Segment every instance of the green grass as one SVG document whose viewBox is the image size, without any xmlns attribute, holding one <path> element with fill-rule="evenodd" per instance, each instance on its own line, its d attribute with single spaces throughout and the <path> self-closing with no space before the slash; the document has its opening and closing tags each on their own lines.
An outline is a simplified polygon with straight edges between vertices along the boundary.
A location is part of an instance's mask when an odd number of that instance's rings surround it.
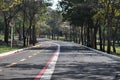
<svg viewBox="0 0 120 80">
<path fill-rule="evenodd" d="M 116 54 L 114 54 L 112 55 L 120 56 L 120 46 L 116 46 Z M 107 51 L 107 46 L 105 46 L 105 50 Z M 101 47 L 97 46 L 98 49 Z"/>
<path fill-rule="evenodd" d="M 3 40 L 4 38 L 4 36 L 0 34 L 0 40 Z"/>
<path fill-rule="evenodd" d="M 120 55 L 120 46 L 117 46 L 116 49 L 117 53 L 119 53 Z"/>
<path fill-rule="evenodd" d="M 16 50 L 22 48 L 20 47 L 15 47 L 11 48 L 10 46 L 0 46 L 0 53 L 8 52 L 11 51 Z"/>
<path fill-rule="evenodd" d="M 10 46 L 0 45 L 0 54 L 6 52 L 12 51 L 15 50 L 22 48 L 22 47 L 17 46 L 19 47 L 15 47 L 11 48 Z M 2 40 L 4 40 L 4 35 L 2 34 L 0 34 L 0 40 L 4 41 Z M 14 40 L 18 40 L 18 37 L 17 36 L 13 37 L 16 39 Z"/>
<path fill-rule="evenodd" d="M 117 46 L 116 48 L 117 54 L 114 55 L 120 56 L 120 46 Z"/>
</svg>

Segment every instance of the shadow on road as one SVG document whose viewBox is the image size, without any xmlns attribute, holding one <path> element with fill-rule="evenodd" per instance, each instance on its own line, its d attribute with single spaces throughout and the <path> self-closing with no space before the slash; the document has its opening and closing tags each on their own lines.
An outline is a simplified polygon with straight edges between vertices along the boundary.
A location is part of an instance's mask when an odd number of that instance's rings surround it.
<svg viewBox="0 0 120 80">
<path fill-rule="evenodd" d="M 56 50 L 57 48 L 57 46 L 51 46 L 49 47 L 40 47 L 28 49 L 29 50 Z"/>
<path fill-rule="evenodd" d="M 60 49 L 61 52 L 67 52 L 74 51 L 85 50 L 90 51 L 90 49 L 85 48 L 81 46 L 61 46 Z"/>
<path fill-rule="evenodd" d="M 120 68 L 119 66 L 120 64 L 115 64 L 114 62 L 111 66 L 111 64 L 99 63 L 78 63 L 80 64 L 76 63 L 77 64 L 73 63 L 71 64 L 67 64 L 69 65 L 63 64 L 57 64 L 57 66 L 56 66 L 59 71 L 55 71 L 54 75 L 53 73 L 53 78 L 50 80 L 65 80 L 63 79 L 70 80 L 120 80 L 120 76 L 119 73 L 116 72 L 120 72 Z M 60 75 L 60 79 L 58 78 Z"/>
<path fill-rule="evenodd" d="M 89 49 L 82 46 L 61 46 L 60 51 L 61 53 L 59 57 L 58 62 L 57 62 L 55 71 L 51 80 L 120 80 L 120 63 L 118 62 L 114 62 L 114 59 L 113 62 L 111 60 L 113 59 L 108 60 L 107 58 L 106 61 L 104 59 L 105 55 L 99 54 L 98 53 L 94 51 Z M 97 61 L 95 60 L 96 58 L 97 60 Z M 107 59 L 108 61 L 107 63 Z"/>
<path fill-rule="evenodd" d="M 37 76 L 37 72 L 35 75 L 34 72 L 36 70 L 39 72 L 40 69 L 44 69 L 42 68 L 46 65 L 44 64 L 39 64 L 39 65 L 32 63 L 34 64 L 17 64 L 13 66 L 9 67 L 6 67 L 6 70 L 10 70 L 9 69 L 13 71 L 14 74 L 11 76 L 10 77 L 14 76 L 14 78 L 4 79 L 1 80 L 34 80 L 35 76 L 36 74 Z M 1 67 L 9 64 L 10 63 L 5 63 L 1 65 L 0 64 Z M 8 71 L 7 75 L 10 74 L 12 74 L 12 72 L 8 73 L 10 72 Z M 0 76 L 4 77 L 5 76 L 0 74 Z M 21 72 L 23 73 L 20 73 Z M 15 75 L 15 73 L 16 73 L 16 74 Z"/>
<path fill-rule="evenodd" d="M 15 78 L 13 79 L 8 79 L 11 80 L 34 80 L 34 78 Z M 7 79 L 2 79 L 5 80 L 9 80 Z"/>
<path fill-rule="evenodd" d="M 45 38 L 40 39 L 42 38 L 38 38 L 37 41 L 40 42 L 52 41 L 52 40 Z"/>
</svg>

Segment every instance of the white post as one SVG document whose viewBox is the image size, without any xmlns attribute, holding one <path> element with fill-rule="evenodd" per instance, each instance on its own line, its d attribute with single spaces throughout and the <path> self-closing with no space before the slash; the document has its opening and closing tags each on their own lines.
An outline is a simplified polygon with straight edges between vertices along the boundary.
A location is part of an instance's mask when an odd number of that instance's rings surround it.
<svg viewBox="0 0 120 80">
<path fill-rule="evenodd" d="M 11 26 L 11 49 L 13 46 L 13 26 Z"/>
<path fill-rule="evenodd" d="M 13 28 L 15 25 L 15 23 L 12 19 L 11 22 L 9 24 L 11 27 L 11 49 L 13 46 Z"/>
</svg>

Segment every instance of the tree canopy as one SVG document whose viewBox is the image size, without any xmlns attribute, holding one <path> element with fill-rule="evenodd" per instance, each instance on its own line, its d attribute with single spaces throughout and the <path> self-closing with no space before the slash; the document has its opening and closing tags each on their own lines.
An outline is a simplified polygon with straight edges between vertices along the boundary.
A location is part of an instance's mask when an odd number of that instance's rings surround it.
<svg viewBox="0 0 120 80">
<path fill-rule="evenodd" d="M 117 35 L 117 31 L 119 30 L 119 26 L 120 6 L 120 1 L 118 0 L 61 0 L 59 3 L 59 9 L 61 12 L 64 18 L 64 21 L 69 21 L 71 25 L 73 25 L 75 26 L 72 26 L 73 30 L 73 32 L 70 34 L 74 34 L 74 38 L 75 36 L 74 30 L 76 28 L 80 29 L 81 31 L 77 34 L 82 33 L 80 34 L 81 36 L 82 44 L 95 48 L 97 48 L 97 37 L 99 32 L 99 37 L 100 49 L 104 51 L 106 43 L 107 45 L 107 52 L 110 53 L 111 53 L 111 49 L 113 46 L 113 52 L 116 53 L 115 46 L 116 37 L 118 37 L 114 35 Z M 107 44 L 106 42 L 107 40 Z"/>
</svg>

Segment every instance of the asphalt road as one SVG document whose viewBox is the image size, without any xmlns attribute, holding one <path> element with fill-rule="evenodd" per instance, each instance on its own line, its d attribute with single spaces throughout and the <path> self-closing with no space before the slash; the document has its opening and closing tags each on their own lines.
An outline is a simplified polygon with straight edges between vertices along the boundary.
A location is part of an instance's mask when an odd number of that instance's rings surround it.
<svg viewBox="0 0 120 80">
<path fill-rule="evenodd" d="M 93 50 L 87 48 L 78 44 L 77 44 L 70 42 L 54 41 L 46 39 L 39 39 L 39 42 L 41 42 L 41 46 L 40 46 L 19 52 L 13 55 L 9 55 L 4 57 L 0 57 L 0 80 L 120 80 L 120 59 L 115 59 L 110 57 L 106 55 L 101 54 Z"/>
</svg>

